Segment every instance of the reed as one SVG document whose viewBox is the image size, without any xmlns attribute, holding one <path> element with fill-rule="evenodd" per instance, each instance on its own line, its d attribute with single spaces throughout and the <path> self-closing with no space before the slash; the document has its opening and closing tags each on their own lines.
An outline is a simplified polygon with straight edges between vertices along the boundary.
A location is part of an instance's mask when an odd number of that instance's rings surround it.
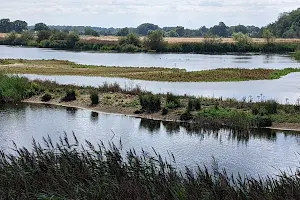
<svg viewBox="0 0 300 200">
<path fill-rule="evenodd" d="M 264 179 L 239 176 L 235 178 L 220 169 L 215 161 L 210 172 L 207 167 L 200 167 L 193 169 L 187 167 L 181 171 L 167 161 L 154 151 L 154 156 L 143 151 L 137 154 L 135 150 L 124 151 L 114 144 L 110 144 L 108 148 L 102 143 L 95 145 L 88 141 L 84 144 L 79 143 L 75 135 L 73 139 L 66 136 L 60 138 L 60 142 L 55 144 L 50 137 L 44 139 L 45 144 L 41 145 L 34 140 L 32 149 L 20 148 L 15 147 L 15 151 L 12 155 L 1 151 L 0 164 L 0 196 L 4 199 L 119 199 L 143 199 L 147 200 L 154 199 L 185 199 L 236 200 L 251 199 L 255 200 L 266 199 L 270 200 L 293 199 L 299 199 L 300 193 L 300 179 L 298 170 L 294 175 L 289 175 L 283 172 L 276 178 L 268 177 Z"/>
</svg>

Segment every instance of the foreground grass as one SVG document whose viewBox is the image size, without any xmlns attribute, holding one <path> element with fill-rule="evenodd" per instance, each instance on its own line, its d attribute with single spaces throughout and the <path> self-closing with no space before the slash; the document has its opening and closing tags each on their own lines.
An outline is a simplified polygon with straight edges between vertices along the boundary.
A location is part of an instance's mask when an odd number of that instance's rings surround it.
<svg viewBox="0 0 300 200">
<path fill-rule="evenodd" d="M 283 172 L 276 178 L 256 179 L 249 177 L 233 178 L 224 171 L 219 170 L 214 164 L 212 173 L 202 166 L 195 170 L 187 168 L 181 172 L 157 154 L 153 157 L 146 152 L 138 153 L 132 149 L 126 153 L 112 143 L 108 149 L 102 144 L 94 146 L 88 140 L 85 145 L 80 144 L 75 137 L 71 140 L 65 135 L 56 145 L 50 138 L 44 139 L 45 145 L 41 146 L 34 141 L 32 150 L 24 148 L 18 149 L 16 146 L 14 156 L 1 151 L 0 164 L 0 196 L 4 199 L 112 199 L 120 200 L 124 199 L 142 199 L 146 200 L 155 199 L 159 200 L 184 199 L 235 200 L 249 199 L 256 200 L 264 199 L 269 200 L 300 199 L 300 182 L 299 171 L 291 177 Z"/>
<path fill-rule="evenodd" d="M 144 80 L 155 81 L 182 82 L 216 82 L 237 81 L 260 80 L 265 80 L 278 79 L 281 77 L 293 72 L 300 72 L 300 68 L 272 69 L 247 69 L 229 68 L 188 72 L 182 69 L 157 68 L 127 67 L 109 67 L 103 66 L 81 65 L 67 61 L 49 60 L 16 60 L 9 59 L 5 60 L 0 60 L 0 72 L 8 73 L 23 74 L 59 75 L 71 75 L 92 76 L 115 77 Z"/>
</svg>

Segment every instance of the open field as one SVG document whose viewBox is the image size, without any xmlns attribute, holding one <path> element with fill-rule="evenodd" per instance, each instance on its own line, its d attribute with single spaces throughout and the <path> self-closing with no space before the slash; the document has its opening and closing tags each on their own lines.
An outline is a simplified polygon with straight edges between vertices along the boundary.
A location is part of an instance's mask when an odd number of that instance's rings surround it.
<svg viewBox="0 0 300 200">
<path fill-rule="evenodd" d="M 166 41 L 171 44 L 178 43 L 187 43 L 202 42 L 206 39 L 202 38 L 174 38 L 166 37 L 165 40 Z M 117 42 L 119 38 L 120 37 L 114 36 L 103 36 L 97 37 L 85 36 L 81 36 L 81 39 L 84 41 L 92 41 L 97 42 L 95 41 Z M 281 43 L 300 43 L 300 39 L 291 39 L 278 38 L 274 41 L 276 42 Z M 231 38 L 222 38 L 222 42 L 225 43 L 234 43 L 234 40 Z M 265 43 L 265 40 L 262 38 L 253 38 L 253 41 L 256 43 Z M 145 37 L 139 37 L 142 39 Z"/>
<path fill-rule="evenodd" d="M 210 70 L 196 71 L 188 72 L 183 69 L 157 68 L 129 67 L 117 67 L 97 66 L 76 64 L 68 61 L 48 60 L 18 60 L 9 59 L 5 60 L 0 60 L 0 71 L 5 73 L 24 74 L 60 75 L 71 75 L 92 76 L 115 77 L 144 80 L 157 81 L 180 82 L 217 82 L 236 81 L 259 80 L 266 80 L 277 79 L 290 73 L 295 72 L 300 72 L 300 68 L 288 68 L 280 70 L 278 69 L 247 69 L 229 68 Z"/>
<path fill-rule="evenodd" d="M 5 33 L 0 33 L 0 40 L 4 39 L 7 34 Z"/>
</svg>

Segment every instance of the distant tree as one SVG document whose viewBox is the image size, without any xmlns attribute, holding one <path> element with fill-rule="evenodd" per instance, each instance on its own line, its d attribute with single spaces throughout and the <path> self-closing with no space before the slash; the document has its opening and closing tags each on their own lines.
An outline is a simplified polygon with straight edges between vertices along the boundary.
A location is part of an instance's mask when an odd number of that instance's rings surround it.
<svg viewBox="0 0 300 200">
<path fill-rule="evenodd" d="M 145 23 L 140 25 L 136 28 L 137 34 L 142 35 L 146 35 L 151 31 L 158 30 L 159 28 L 158 26 L 150 23 Z"/>
<path fill-rule="evenodd" d="M 208 31 L 209 33 L 209 29 L 205 26 L 202 26 L 202 28 L 201 26 L 199 30 L 200 32 L 200 36 L 204 36 L 207 35 Z"/>
<path fill-rule="evenodd" d="M 239 48 L 239 51 L 245 51 L 247 46 L 251 45 L 253 42 L 252 43 L 252 39 L 248 34 L 244 34 L 240 32 L 238 33 L 233 33 L 232 36 L 233 39 L 236 43 Z"/>
<path fill-rule="evenodd" d="M 11 26 L 12 30 L 13 30 L 18 33 L 22 33 L 23 31 L 27 30 L 27 26 L 28 26 L 27 22 L 19 20 L 17 20 L 11 23 L 13 24 L 11 25 L 12 27 Z"/>
<path fill-rule="evenodd" d="M 66 39 L 67 41 L 67 47 L 70 48 L 74 48 L 76 44 L 80 39 L 78 35 L 79 34 L 74 33 L 70 33 L 67 37 Z"/>
<path fill-rule="evenodd" d="M 51 41 L 56 40 L 66 40 L 67 36 L 68 38 L 68 33 L 61 31 L 53 31 L 55 32 L 51 35 L 50 40 L 53 40 Z"/>
<path fill-rule="evenodd" d="M 275 40 L 274 34 L 268 29 L 264 29 L 263 32 L 262 36 L 265 40 L 267 44 L 270 44 L 274 42 Z"/>
<path fill-rule="evenodd" d="M 86 35 L 98 37 L 99 35 L 99 33 L 91 28 L 90 27 L 86 27 L 88 28 L 85 28 L 84 35 Z"/>
<path fill-rule="evenodd" d="M 125 37 L 120 38 L 119 40 L 119 44 L 122 45 L 127 44 L 131 44 L 135 46 L 139 47 L 141 46 L 141 42 L 139 36 L 135 35 L 137 34 L 132 34 L 132 33 L 130 34 Z"/>
<path fill-rule="evenodd" d="M 157 30 L 149 33 L 145 39 L 145 41 L 144 42 L 146 47 L 151 50 L 162 51 L 163 47 L 164 49 L 165 43 L 163 37 L 163 32 L 159 30 Z"/>
<path fill-rule="evenodd" d="M 22 33 L 20 37 L 21 40 L 27 43 L 28 42 L 34 40 L 34 33 L 29 31 L 26 31 Z"/>
<path fill-rule="evenodd" d="M 5 39 L 6 43 L 10 45 L 14 45 L 17 38 L 17 34 L 14 32 L 10 33 L 5 37 Z"/>
<path fill-rule="evenodd" d="M 45 30 L 42 30 L 38 32 L 37 35 L 37 41 L 40 42 L 44 40 L 48 40 L 49 39 L 51 35 L 51 31 L 47 30 L 49 31 Z"/>
<path fill-rule="evenodd" d="M 169 37 L 179 37 L 178 33 L 174 30 L 172 30 L 168 33 Z"/>
<path fill-rule="evenodd" d="M 248 33 L 248 30 L 246 26 L 242 25 L 239 24 L 239 25 L 233 27 L 233 32 L 236 33 L 241 33 L 245 34 Z"/>
<path fill-rule="evenodd" d="M 129 35 L 130 31 L 129 32 L 129 28 L 126 27 L 121 29 L 117 32 L 117 36 L 125 36 Z"/>
<path fill-rule="evenodd" d="M 228 27 L 223 23 L 225 22 L 220 22 L 219 25 L 217 25 L 213 26 L 210 30 L 211 34 L 220 36 L 221 37 L 226 37 L 228 36 L 227 29 Z"/>
<path fill-rule="evenodd" d="M 45 24 L 43 23 L 37 23 L 36 25 L 35 23 L 34 30 L 37 31 L 47 31 L 51 29 Z"/>
<path fill-rule="evenodd" d="M 183 37 L 185 35 L 185 31 L 184 27 L 180 26 L 177 26 L 175 30 L 179 37 Z"/>
<path fill-rule="evenodd" d="M 11 32 L 11 24 L 10 19 L 1 19 L 0 22 L 0 32 L 5 33 Z"/>
</svg>

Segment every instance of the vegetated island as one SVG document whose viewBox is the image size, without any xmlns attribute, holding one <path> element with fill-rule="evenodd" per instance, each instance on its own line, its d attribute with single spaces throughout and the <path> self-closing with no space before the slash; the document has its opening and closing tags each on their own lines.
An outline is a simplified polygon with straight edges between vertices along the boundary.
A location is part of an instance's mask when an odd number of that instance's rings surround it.
<svg viewBox="0 0 300 200">
<path fill-rule="evenodd" d="M 57 83 L 48 81 L 29 81 L 29 79 L 12 76 L 0 75 L 0 103 L 6 103 L 22 101 L 33 103 L 41 103 L 82 108 L 103 112 L 124 114 L 144 118 L 168 121 L 174 121 L 192 124 L 195 128 L 205 127 L 217 130 L 221 128 L 228 128 L 241 131 L 246 131 L 252 128 L 271 127 L 279 129 L 300 130 L 300 104 L 292 105 L 281 105 L 274 101 L 268 101 L 254 102 L 245 98 L 242 102 L 234 99 L 210 98 L 186 96 L 178 96 L 171 94 L 153 94 L 148 92 L 142 91 L 139 87 L 123 89 L 117 84 L 105 84 L 96 88 L 90 87 L 82 87 L 71 85 L 58 85 Z"/>
<path fill-rule="evenodd" d="M 118 67 L 100 66 L 76 64 L 68 61 L 50 60 L 33 60 L 11 59 L 0 59 L 0 72 L 12 74 L 29 74 L 52 75 L 70 75 L 91 76 L 114 77 L 143 80 L 154 81 L 177 82 L 219 82 L 238 81 L 261 80 L 267 80 L 278 79 L 281 77 L 293 72 L 300 72 L 300 68 L 270 69 L 261 69 L 263 68 L 253 69 L 223 68 L 210 70 L 194 71 L 189 72 L 183 69 L 152 67 Z M 299 51 L 293 55 L 295 55 L 299 55 Z"/>
</svg>

